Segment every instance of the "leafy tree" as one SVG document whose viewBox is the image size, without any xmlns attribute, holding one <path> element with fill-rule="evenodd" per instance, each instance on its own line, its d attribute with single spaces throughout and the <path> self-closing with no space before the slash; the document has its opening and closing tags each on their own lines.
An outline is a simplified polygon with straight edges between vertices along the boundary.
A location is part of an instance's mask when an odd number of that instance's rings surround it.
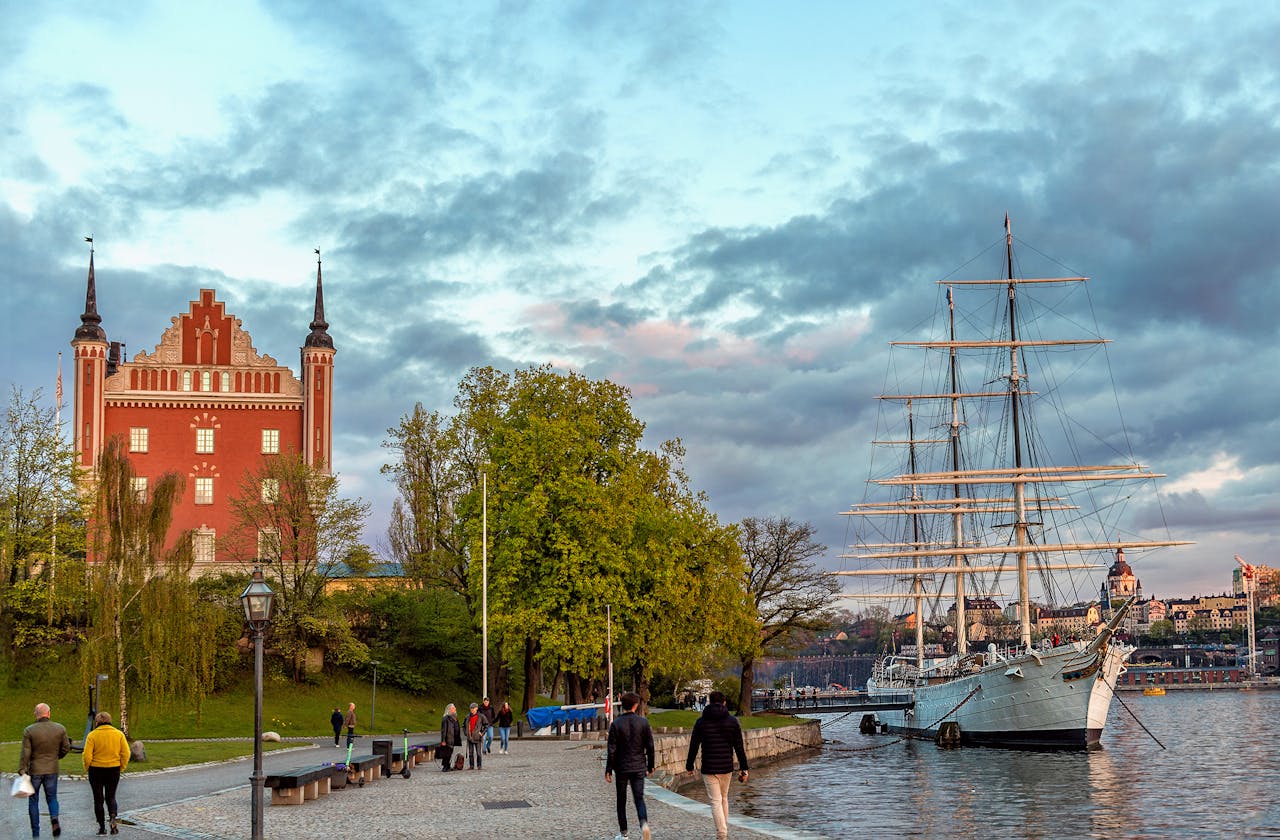
<svg viewBox="0 0 1280 840">
<path fill-rule="evenodd" d="M 757 635 L 740 650 L 741 675 L 739 709 L 740 714 L 749 716 L 754 685 L 754 661 L 765 652 L 787 644 L 789 638 L 798 631 L 827 629 L 833 618 L 830 609 L 832 598 L 839 590 L 839 584 L 815 565 L 813 560 L 825 551 L 827 547 L 814 541 L 815 528 L 809 523 L 797 523 L 787 517 L 762 519 L 744 518 L 739 528 L 741 548 L 748 567 L 747 589 L 755 608 Z"/>
<path fill-rule="evenodd" d="M 1166 640 L 1174 634 L 1174 625 L 1172 621 L 1166 620 L 1159 620 L 1151 623 L 1147 634 L 1152 638 L 1158 640 Z"/>
<path fill-rule="evenodd" d="M 189 574 L 193 561 L 189 534 L 168 541 L 174 506 L 183 490 L 184 480 L 174 471 L 149 482 L 147 497 L 140 497 L 134 487 L 135 474 L 124 439 L 117 435 L 107 441 L 97 467 L 93 500 L 90 623 L 82 666 L 86 678 L 101 671 L 114 674 L 119 693 L 119 725 L 124 732 L 129 731 L 128 687 L 138 683 L 161 702 L 183 700 L 199 703 L 212 688 L 212 664 L 216 659 L 217 633 L 209 631 L 217 617 L 202 611 L 193 599 Z"/>
<path fill-rule="evenodd" d="M 342 663 L 355 664 L 367 659 L 367 650 L 355 640 L 344 617 L 326 602 L 325 592 L 328 581 L 341 572 L 341 563 L 350 556 L 364 557 L 368 551 L 359 540 L 370 508 L 364 500 L 341 498 L 338 478 L 308 465 L 300 454 L 292 451 L 263 457 L 260 468 L 246 473 L 229 503 L 237 526 L 224 544 L 228 551 L 246 564 L 261 563 L 276 593 L 275 613 L 269 628 L 273 645 L 293 668 L 293 678 L 300 681 L 304 676 L 307 649 L 324 642 Z"/>
</svg>

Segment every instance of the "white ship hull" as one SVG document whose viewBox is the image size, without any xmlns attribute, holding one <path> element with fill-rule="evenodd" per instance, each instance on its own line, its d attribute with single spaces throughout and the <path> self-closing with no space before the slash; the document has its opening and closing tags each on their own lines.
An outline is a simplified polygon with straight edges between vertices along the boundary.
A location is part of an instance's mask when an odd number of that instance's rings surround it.
<svg viewBox="0 0 1280 840">
<path fill-rule="evenodd" d="M 868 695 L 885 699 L 895 696 L 915 700 L 910 709 L 877 713 L 877 719 L 891 731 L 915 737 L 933 738 L 945 722 L 957 723 L 963 745 L 1043 749 L 1090 749 L 1098 746 L 1112 700 L 1116 680 L 1133 648 L 1118 644 L 1087 645 L 1079 642 L 1007 657 L 991 653 L 975 654 L 957 662 L 954 658 L 927 670 L 925 680 L 916 680 L 913 675 L 895 676 L 893 668 L 880 668 L 868 683 Z"/>
</svg>

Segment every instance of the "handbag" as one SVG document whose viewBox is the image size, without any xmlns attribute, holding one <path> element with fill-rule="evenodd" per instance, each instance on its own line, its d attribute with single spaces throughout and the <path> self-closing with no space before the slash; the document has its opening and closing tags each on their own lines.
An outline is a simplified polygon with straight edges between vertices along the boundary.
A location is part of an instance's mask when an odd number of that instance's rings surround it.
<svg viewBox="0 0 1280 840">
<path fill-rule="evenodd" d="M 33 795 L 35 791 L 30 778 L 29 774 L 21 774 L 15 777 L 11 789 L 11 796 L 18 798 L 27 798 Z"/>
<path fill-rule="evenodd" d="M 436 759 L 442 760 L 449 756 L 451 752 L 451 747 L 443 743 L 440 743 L 436 745 L 434 754 Z"/>
</svg>

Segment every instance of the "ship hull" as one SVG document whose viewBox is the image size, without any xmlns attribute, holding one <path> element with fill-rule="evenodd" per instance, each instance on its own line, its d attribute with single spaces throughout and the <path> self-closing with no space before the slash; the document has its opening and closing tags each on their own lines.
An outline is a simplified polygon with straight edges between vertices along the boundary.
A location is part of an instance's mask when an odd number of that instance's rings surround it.
<svg viewBox="0 0 1280 840">
<path fill-rule="evenodd" d="M 1103 645 L 1095 651 L 1079 643 L 1032 655 L 1024 654 L 968 667 L 971 672 L 912 686 L 875 676 L 868 684 L 869 696 L 910 694 L 914 702 L 912 708 L 878 713 L 877 720 L 893 732 L 913 737 L 934 738 L 945 722 L 958 724 L 961 744 L 1002 748 L 1084 750 L 1098 747 L 1114 693 L 1115 683 L 1132 648 Z M 995 659 L 989 653 L 983 659 Z"/>
</svg>

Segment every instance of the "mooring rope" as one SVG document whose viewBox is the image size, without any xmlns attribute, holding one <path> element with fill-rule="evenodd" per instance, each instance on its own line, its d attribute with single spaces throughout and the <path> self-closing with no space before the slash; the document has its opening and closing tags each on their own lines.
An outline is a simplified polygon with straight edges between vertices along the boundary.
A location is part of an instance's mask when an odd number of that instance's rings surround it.
<svg viewBox="0 0 1280 840">
<path fill-rule="evenodd" d="M 1111 692 L 1113 699 L 1117 700 L 1143 730 L 1147 734 L 1160 746 L 1163 751 L 1168 749 L 1142 722 L 1132 710 L 1121 698 L 1116 690 L 1115 690 L 1104 677 L 1101 681 L 1108 689 Z"/>
</svg>

